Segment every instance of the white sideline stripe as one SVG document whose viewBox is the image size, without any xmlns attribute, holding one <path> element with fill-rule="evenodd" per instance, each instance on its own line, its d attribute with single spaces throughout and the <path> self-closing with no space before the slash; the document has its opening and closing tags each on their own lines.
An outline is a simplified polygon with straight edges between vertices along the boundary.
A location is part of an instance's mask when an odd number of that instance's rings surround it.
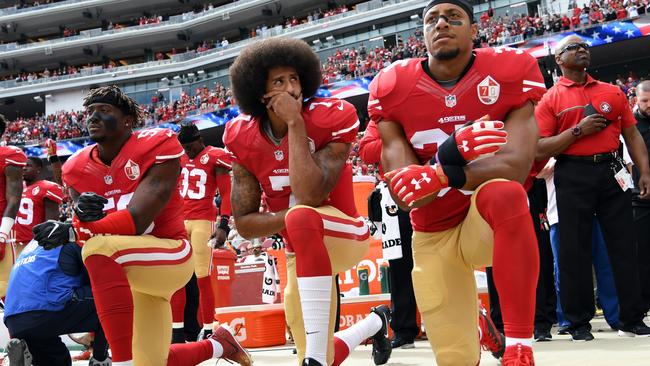
<svg viewBox="0 0 650 366">
<path fill-rule="evenodd" d="M 344 133 L 348 132 L 356 128 L 360 125 L 360 121 L 357 119 L 355 123 L 351 126 L 347 128 L 339 130 L 339 131 L 332 132 L 332 136 L 337 136 Z"/>
<path fill-rule="evenodd" d="M 156 160 L 166 160 L 181 157 L 184 153 L 184 151 L 183 151 L 179 153 L 174 155 L 166 155 L 156 156 Z"/>
<path fill-rule="evenodd" d="M 541 87 L 542 88 L 546 88 L 546 85 L 543 83 L 527 80 L 523 80 L 523 84 L 525 85 Z"/>
<path fill-rule="evenodd" d="M 120 256 L 115 259 L 118 264 L 122 264 L 135 261 L 142 261 L 146 262 L 155 261 L 175 261 L 184 258 L 189 254 L 190 250 L 190 246 L 187 240 L 183 240 L 184 246 L 183 250 L 179 252 L 171 253 L 133 253 Z"/>
<path fill-rule="evenodd" d="M 6 162 L 13 163 L 13 164 L 22 166 L 26 165 L 26 162 L 20 162 L 9 159 L 6 159 Z"/>
<path fill-rule="evenodd" d="M 367 225 L 363 225 L 359 227 L 350 224 L 346 224 L 335 222 L 325 219 L 323 219 L 324 229 L 345 233 L 347 233 L 361 236 L 367 233 L 368 229 Z"/>
</svg>

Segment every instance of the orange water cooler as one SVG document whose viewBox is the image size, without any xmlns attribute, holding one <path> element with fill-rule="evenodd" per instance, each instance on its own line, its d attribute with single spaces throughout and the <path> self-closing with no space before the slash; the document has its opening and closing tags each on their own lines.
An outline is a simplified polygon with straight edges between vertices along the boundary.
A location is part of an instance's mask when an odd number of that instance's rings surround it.
<svg viewBox="0 0 650 366">
<path fill-rule="evenodd" d="M 234 280 L 235 273 L 234 268 L 237 257 L 234 253 L 228 250 L 220 249 L 213 250 L 212 261 L 213 269 L 211 277 L 211 281 L 215 295 L 215 307 L 217 308 L 230 306 L 231 302 L 231 286 Z"/>
</svg>

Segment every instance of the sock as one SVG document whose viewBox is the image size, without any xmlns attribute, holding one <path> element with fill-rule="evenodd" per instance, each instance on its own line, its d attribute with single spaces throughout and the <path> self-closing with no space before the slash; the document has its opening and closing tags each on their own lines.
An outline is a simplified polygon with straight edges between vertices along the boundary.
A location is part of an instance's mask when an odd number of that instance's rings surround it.
<svg viewBox="0 0 650 366">
<path fill-rule="evenodd" d="M 110 258 L 100 255 L 91 255 L 85 259 L 84 263 L 88 271 L 91 282 L 95 302 L 99 319 L 111 348 L 112 353 L 113 365 L 131 365 L 132 355 L 133 321 L 133 314 L 134 306 L 130 286 L 126 276 L 121 266 Z"/>
<path fill-rule="evenodd" d="M 202 362 L 214 358 L 214 344 L 209 340 L 182 344 L 171 344 L 168 356 L 167 366 L 180 366 L 197 365 Z"/>
<path fill-rule="evenodd" d="M 334 337 L 334 361 L 332 366 L 338 366 L 342 364 L 342 362 L 346 360 L 350 353 L 351 349 L 346 342 L 341 339 L 336 335 Z"/>
<path fill-rule="evenodd" d="M 197 278 L 197 282 L 199 290 L 200 296 L 200 311 L 204 329 L 211 330 L 213 323 L 215 314 L 214 297 L 214 293 L 209 275 L 205 277 Z"/>
<path fill-rule="evenodd" d="M 332 289 L 332 272 L 328 253 L 323 241 L 323 224 L 320 214 L 312 208 L 305 207 L 293 208 L 286 216 L 285 222 L 289 240 L 296 256 L 296 272 L 306 336 L 306 345 L 305 358 L 312 358 L 322 364 L 326 364 L 329 333 L 329 324 Z"/>
<path fill-rule="evenodd" d="M 217 341 L 211 338 L 207 340 L 211 343 L 213 352 L 212 358 L 219 358 L 223 355 L 224 351 L 223 346 Z"/>
<path fill-rule="evenodd" d="M 506 347 L 511 346 L 518 345 L 516 344 L 521 344 L 532 348 L 532 343 L 533 339 L 531 338 L 514 338 L 506 337 Z"/>
<path fill-rule="evenodd" d="M 494 233 L 493 274 L 495 283 L 500 299 L 505 335 L 514 338 L 528 339 L 532 336 L 534 327 L 536 285 L 539 272 L 539 255 L 537 247 L 537 240 L 528 206 L 526 193 L 520 184 L 512 181 L 500 181 L 485 185 L 479 192 L 477 198 L 477 207 L 482 216 L 491 227 Z"/>
<path fill-rule="evenodd" d="M 335 339 L 335 348 L 334 365 L 338 365 L 344 361 L 352 350 L 353 350 L 366 339 L 371 337 L 381 330 L 382 324 L 381 318 L 376 313 L 370 313 L 367 317 L 346 329 L 338 332 L 334 335 Z M 337 345 L 337 341 L 344 343 L 345 347 L 342 345 Z"/>
<path fill-rule="evenodd" d="M 182 287 L 173 294 L 170 302 L 172 311 L 172 319 L 173 323 L 172 325 L 173 329 L 184 329 L 184 311 L 185 307 L 186 299 L 185 287 Z"/>
</svg>

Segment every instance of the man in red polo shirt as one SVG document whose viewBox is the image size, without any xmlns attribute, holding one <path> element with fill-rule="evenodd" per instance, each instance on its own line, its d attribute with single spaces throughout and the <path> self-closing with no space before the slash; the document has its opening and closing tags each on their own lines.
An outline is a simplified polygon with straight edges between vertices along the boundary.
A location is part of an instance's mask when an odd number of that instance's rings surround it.
<svg viewBox="0 0 650 366">
<path fill-rule="evenodd" d="M 619 88 L 593 79 L 586 71 L 590 63 L 589 47 L 576 35 L 564 38 L 556 47 L 555 58 L 564 76 L 544 95 L 535 112 L 541 138 L 538 144 L 537 160 L 556 156 L 555 176 L 556 198 L 560 224 L 559 267 L 561 302 L 565 317 L 571 324 L 569 330 L 574 341 L 588 341 L 593 339 L 590 323 L 595 311 L 592 280 L 591 239 L 592 221 L 595 214 L 601 226 L 610 257 L 620 304 L 619 336 L 650 335 L 650 328 L 643 323 L 644 312 L 634 250 L 631 198 L 631 182 L 620 153 L 619 139 L 622 134 L 630 154 L 640 173 L 639 184 L 641 198 L 650 197 L 650 170 L 647 150 L 642 138 L 635 127 L 636 122 L 625 97 Z"/>
</svg>

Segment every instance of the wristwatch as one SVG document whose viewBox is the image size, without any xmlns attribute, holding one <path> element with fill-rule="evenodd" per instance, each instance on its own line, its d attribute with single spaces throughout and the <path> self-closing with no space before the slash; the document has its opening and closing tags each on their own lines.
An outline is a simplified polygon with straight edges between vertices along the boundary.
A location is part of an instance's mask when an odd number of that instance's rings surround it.
<svg viewBox="0 0 650 366">
<path fill-rule="evenodd" d="M 581 127 L 577 126 L 571 129 L 571 131 L 572 135 L 576 137 L 580 137 L 582 135 L 582 131 Z"/>
</svg>

